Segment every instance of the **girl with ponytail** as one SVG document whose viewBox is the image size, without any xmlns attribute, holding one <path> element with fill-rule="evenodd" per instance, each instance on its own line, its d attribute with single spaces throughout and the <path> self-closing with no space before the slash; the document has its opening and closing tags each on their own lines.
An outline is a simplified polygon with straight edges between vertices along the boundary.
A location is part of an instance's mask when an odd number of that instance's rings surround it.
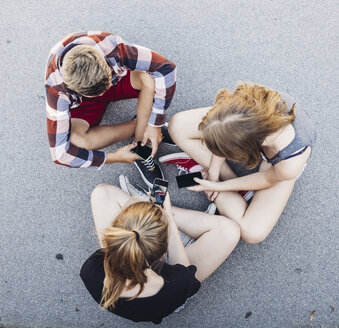
<svg viewBox="0 0 339 328">
<path fill-rule="evenodd" d="M 219 91 L 213 107 L 201 108 L 183 112 L 175 115 L 170 122 L 169 131 L 173 140 L 186 154 L 172 154 L 160 158 L 160 162 L 165 163 L 178 164 L 177 158 L 191 158 L 190 165 L 195 162 L 205 168 L 206 172 L 204 180 L 196 179 L 199 185 L 187 189 L 195 191 L 205 191 L 210 200 L 214 201 L 220 213 L 238 223 L 241 228 L 241 238 L 249 243 L 259 243 L 267 237 L 277 222 L 290 196 L 297 178 L 303 170 L 315 143 L 316 135 L 315 128 L 305 111 L 295 105 L 295 101 L 288 95 L 254 84 L 240 83 L 233 93 L 225 89 Z M 241 191 L 245 194 L 249 190 L 255 192 L 250 205 L 242 198 Z M 244 176 L 238 177 L 231 168 L 229 164 L 235 169 L 242 167 L 248 169 L 244 175 L 244 170 L 238 172 Z"/>
<path fill-rule="evenodd" d="M 151 321 L 155 323 L 161 323 L 162 319 L 173 312 L 199 290 L 200 282 L 205 279 L 225 260 L 235 247 L 240 237 L 240 230 L 237 224 L 223 216 L 215 216 L 200 212 L 172 207 L 170 203 L 169 195 L 165 196 L 164 209 L 144 199 L 134 199 L 115 186 L 103 184 L 95 188 L 92 194 L 91 202 L 94 220 L 101 248 L 91 255 L 82 267 L 80 275 L 86 287 L 94 299 L 105 309 L 123 317 L 137 322 L 142 321 Z M 179 234 L 178 228 L 196 241 L 184 248 Z M 170 264 L 165 262 L 166 253 Z"/>
</svg>

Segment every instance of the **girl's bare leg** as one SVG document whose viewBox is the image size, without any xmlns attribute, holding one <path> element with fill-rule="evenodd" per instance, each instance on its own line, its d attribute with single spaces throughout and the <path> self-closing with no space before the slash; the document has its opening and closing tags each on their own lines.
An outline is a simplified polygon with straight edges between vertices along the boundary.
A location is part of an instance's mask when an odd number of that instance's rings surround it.
<svg viewBox="0 0 339 328">
<path fill-rule="evenodd" d="M 239 224 L 241 228 L 241 238 L 248 243 L 258 243 L 264 240 L 269 234 L 277 222 L 289 198 L 296 180 L 292 180 L 279 183 L 267 189 L 256 191 L 250 205 L 236 192 L 221 192 L 215 202 L 220 213 L 233 220 Z M 178 146 L 191 156 L 194 160 L 207 169 L 209 166 L 212 154 L 201 141 L 202 136 L 198 128 L 199 124 L 210 108 L 207 108 L 201 108 L 182 112 L 175 115 L 170 122 L 169 129 L 172 138 Z M 236 177 L 235 173 L 231 170 L 226 161 L 222 168 L 220 176 L 221 180 L 231 179 Z M 260 170 L 267 170 L 270 165 L 263 161 Z"/>
<path fill-rule="evenodd" d="M 183 231 L 187 234 L 198 239 L 186 249 L 191 263 L 197 266 L 197 278 L 202 281 L 215 271 L 234 249 L 240 238 L 240 230 L 238 224 L 222 216 L 214 216 L 201 212 L 177 208 L 173 206 L 173 211 L 174 217 L 179 229 Z M 132 198 L 117 187 L 109 184 L 100 184 L 92 191 L 91 202 L 93 217 L 101 246 L 102 233 L 107 227 L 111 226 L 114 219 L 121 210 Z"/>
<path fill-rule="evenodd" d="M 198 163 L 208 170 L 211 160 L 212 154 L 202 142 L 202 133 L 197 129 L 202 119 L 210 109 L 210 107 L 194 109 L 178 113 L 172 118 L 169 124 L 169 132 L 174 142 L 185 152 Z M 225 162 L 221 170 L 220 179 L 225 180 L 237 177 L 235 173 L 231 169 Z"/>
<path fill-rule="evenodd" d="M 197 240 L 186 248 L 187 254 L 190 260 L 190 263 L 197 267 L 197 271 L 196 276 L 199 281 L 203 281 L 215 271 L 225 260 L 230 254 L 238 243 L 240 236 L 240 228 L 235 222 L 222 216 L 210 215 L 206 213 L 202 212 L 172 207 L 174 216 L 178 229 Z"/>
<path fill-rule="evenodd" d="M 118 215 L 122 208 L 132 197 L 124 192 L 119 188 L 115 186 L 107 184 L 99 184 L 93 191 L 91 197 L 91 204 L 93 217 L 99 241 L 102 247 L 101 241 L 104 230 L 112 225 L 114 218 Z"/>
<path fill-rule="evenodd" d="M 220 213 L 228 217 L 238 223 L 241 229 L 241 238 L 248 243 L 259 243 L 265 239 L 273 229 L 286 205 L 294 186 L 296 179 L 280 182 L 269 188 L 262 190 L 255 191 L 252 201 L 249 205 L 246 202 L 237 192 L 221 192 L 215 201 L 217 207 Z M 271 165 L 266 162 L 263 162 L 260 167 L 260 171 L 267 170 Z"/>
</svg>

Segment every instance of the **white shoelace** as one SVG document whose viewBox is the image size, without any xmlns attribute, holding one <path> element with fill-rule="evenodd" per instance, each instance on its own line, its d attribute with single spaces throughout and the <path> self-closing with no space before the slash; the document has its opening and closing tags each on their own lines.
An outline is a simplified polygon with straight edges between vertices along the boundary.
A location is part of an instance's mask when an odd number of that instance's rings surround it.
<svg viewBox="0 0 339 328">
<path fill-rule="evenodd" d="M 176 166 L 179 171 L 179 174 L 178 175 L 186 174 L 189 173 L 189 170 L 177 164 Z"/>
<path fill-rule="evenodd" d="M 150 171 L 155 168 L 155 164 L 153 158 L 151 158 L 146 161 L 142 161 L 143 165 L 144 163 L 145 165 L 149 171 Z"/>
</svg>

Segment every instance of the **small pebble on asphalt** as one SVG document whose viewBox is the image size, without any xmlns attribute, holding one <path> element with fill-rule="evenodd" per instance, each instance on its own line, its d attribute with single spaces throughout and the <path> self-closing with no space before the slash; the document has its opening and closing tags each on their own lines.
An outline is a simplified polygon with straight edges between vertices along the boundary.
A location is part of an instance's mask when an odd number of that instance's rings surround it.
<svg viewBox="0 0 339 328">
<path fill-rule="evenodd" d="M 59 253 L 57 254 L 56 255 L 56 259 L 59 260 L 63 260 L 63 255 Z"/>
</svg>

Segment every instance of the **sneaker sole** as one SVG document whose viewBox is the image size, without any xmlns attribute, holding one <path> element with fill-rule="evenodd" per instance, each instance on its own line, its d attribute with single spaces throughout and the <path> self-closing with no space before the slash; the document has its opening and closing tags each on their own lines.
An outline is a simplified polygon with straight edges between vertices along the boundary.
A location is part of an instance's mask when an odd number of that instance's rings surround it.
<svg viewBox="0 0 339 328">
<path fill-rule="evenodd" d="M 243 198 L 245 201 L 249 201 L 254 195 L 254 192 L 252 191 L 250 191 L 246 193 L 243 197 Z"/>
<path fill-rule="evenodd" d="M 175 153 L 163 156 L 159 158 L 159 162 L 162 163 L 169 160 L 178 159 L 191 159 L 191 157 L 187 154 L 183 152 L 181 153 Z"/>
<path fill-rule="evenodd" d="M 206 211 L 207 215 L 208 214 L 214 215 L 216 213 L 217 209 L 217 208 L 214 202 L 210 203 Z"/>
<path fill-rule="evenodd" d="M 139 168 L 137 164 L 134 161 L 134 164 L 138 170 L 141 176 L 141 177 L 148 187 L 152 189 L 153 185 L 153 183 L 151 184 L 146 178 L 142 172 Z M 163 180 L 164 178 L 164 177 L 162 169 L 160 167 L 159 165 L 159 167 L 162 177 Z"/>
<path fill-rule="evenodd" d="M 175 144 L 170 143 L 163 141 L 160 142 L 164 144 L 165 144 L 165 145 L 178 148 L 179 147 Z"/>
<path fill-rule="evenodd" d="M 124 175 L 120 175 L 119 178 L 119 183 L 122 190 L 131 196 L 131 195 L 127 187 L 127 183 L 126 182 L 125 177 Z"/>
<path fill-rule="evenodd" d="M 183 232 L 179 230 L 179 232 L 180 238 L 182 242 L 184 247 L 186 247 L 192 244 L 195 240 L 195 239 L 189 236 Z"/>
<path fill-rule="evenodd" d="M 143 194 L 141 195 L 142 194 L 133 195 L 133 194 L 128 187 L 128 183 L 129 185 L 130 183 L 127 177 L 123 175 L 120 175 L 119 178 L 119 182 L 121 189 L 122 190 L 132 197 L 137 197 L 144 198 L 144 197 L 148 200 L 147 194 L 146 190 L 143 190 Z M 140 189 L 140 193 L 142 192 Z"/>
</svg>

